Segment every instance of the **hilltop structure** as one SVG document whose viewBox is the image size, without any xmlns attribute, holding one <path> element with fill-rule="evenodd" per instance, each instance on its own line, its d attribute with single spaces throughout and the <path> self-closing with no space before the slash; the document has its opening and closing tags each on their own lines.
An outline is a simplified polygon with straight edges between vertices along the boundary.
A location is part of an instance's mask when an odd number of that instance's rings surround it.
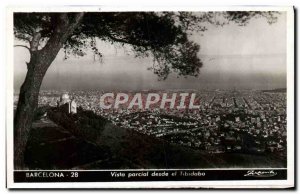
<svg viewBox="0 0 300 194">
<path fill-rule="evenodd" d="M 77 104 L 74 99 L 71 100 L 69 95 L 66 93 L 65 93 L 61 95 L 60 99 L 57 103 L 57 106 L 63 108 L 63 110 L 64 110 L 70 114 L 76 114 L 77 112 Z"/>
</svg>

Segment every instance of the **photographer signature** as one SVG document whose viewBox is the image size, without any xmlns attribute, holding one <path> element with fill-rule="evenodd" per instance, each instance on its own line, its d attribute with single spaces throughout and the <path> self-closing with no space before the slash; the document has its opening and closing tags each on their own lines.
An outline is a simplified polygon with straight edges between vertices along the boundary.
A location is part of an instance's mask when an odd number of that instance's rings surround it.
<svg viewBox="0 0 300 194">
<path fill-rule="evenodd" d="M 278 174 L 272 170 L 266 171 L 254 170 L 250 170 L 246 172 L 248 173 L 243 176 L 261 177 L 272 177 Z"/>
</svg>

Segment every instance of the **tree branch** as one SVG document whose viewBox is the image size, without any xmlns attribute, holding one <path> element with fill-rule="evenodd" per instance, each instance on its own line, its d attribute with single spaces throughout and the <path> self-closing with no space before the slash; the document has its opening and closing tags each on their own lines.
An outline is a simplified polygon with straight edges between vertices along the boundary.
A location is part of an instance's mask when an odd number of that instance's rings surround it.
<svg viewBox="0 0 300 194">
<path fill-rule="evenodd" d="M 148 46 L 150 45 L 135 42 L 131 42 L 125 39 L 119 38 L 116 37 L 109 33 L 106 34 L 106 35 L 110 40 L 121 43 L 125 44 L 132 45 L 140 47 L 144 47 L 144 48 L 148 49 Z"/>
<path fill-rule="evenodd" d="M 37 51 L 38 49 L 39 43 L 41 38 L 41 34 L 40 31 L 37 30 L 33 35 L 32 40 L 30 42 L 30 50 L 33 51 Z"/>
<path fill-rule="evenodd" d="M 25 36 L 26 35 L 15 34 L 15 36 L 16 38 L 24 41 L 30 43 L 31 39 L 30 41 L 30 38 Z"/>
<path fill-rule="evenodd" d="M 113 41 L 122 43 L 127 44 L 132 44 L 130 42 L 125 40 L 126 39 L 122 39 L 112 36 L 114 35 L 108 34 L 107 35 L 109 38 L 110 39 Z"/>
<path fill-rule="evenodd" d="M 29 50 L 30 52 L 30 48 L 28 46 L 24 45 L 14 45 L 14 47 L 23 47 Z"/>
<path fill-rule="evenodd" d="M 55 58 L 60 49 L 62 48 L 67 39 L 74 31 L 78 26 L 83 18 L 84 14 L 85 13 L 81 12 L 73 15 L 73 18 L 69 18 L 71 17 L 66 13 L 61 13 L 57 15 L 56 20 L 56 26 L 44 47 L 40 50 L 41 52 L 41 56 L 47 58 L 52 62 Z M 48 67 L 45 68 L 47 69 L 50 64 L 44 64 Z"/>
</svg>

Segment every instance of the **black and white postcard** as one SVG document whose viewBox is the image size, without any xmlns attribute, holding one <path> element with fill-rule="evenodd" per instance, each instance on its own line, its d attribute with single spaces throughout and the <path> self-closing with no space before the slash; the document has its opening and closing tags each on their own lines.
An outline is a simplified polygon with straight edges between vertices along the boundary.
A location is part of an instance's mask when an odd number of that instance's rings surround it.
<svg viewBox="0 0 300 194">
<path fill-rule="evenodd" d="M 294 182 L 294 33 L 294 7 L 251 6 L 243 7 L 116 7 L 94 7 L 16 7 L 7 9 L 7 108 L 6 112 L 7 130 L 7 188 L 139 188 L 143 189 L 214 188 L 294 188 Z"/>
</svg>

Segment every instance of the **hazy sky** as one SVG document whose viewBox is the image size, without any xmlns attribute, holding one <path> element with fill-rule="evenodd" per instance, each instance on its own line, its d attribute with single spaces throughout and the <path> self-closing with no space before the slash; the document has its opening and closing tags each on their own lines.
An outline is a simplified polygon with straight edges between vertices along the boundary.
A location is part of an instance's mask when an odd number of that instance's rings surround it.
<svg viewBox="0 0 300 194">
<path fill-rule="evenodd" d="M 276 24 L 269 25 L 264 18 L 252 19 L 247 26 L 239 26 L 235 24 L 230 24 L 222 27 L 208 26 L 207 32 L 194 34 L 191 38 L 200 45 L 200 49 L 199 56 L 204 63 L 199 77 L 179 78 L 171 74 L 168 79 L 164 81 L 158 81 L 158 77 L 146 68 L 152 67 L 152 59 L 148 58 L 138 59 L 123 49 L 103 42 L 98 41 L 98 49 L 104 54 L 103 63 L 93 60 L 93 56 L 90 52 L 84 57 L 79 58 L 71 57 L 67 60 L 63 60 L 63 54 L 61 51 L 47 72 L 42 85 L 42 89 L 97 89 L 102 90 L 116 89 L 120 90 L 160 89 L 214 89 L 218 88 L 225 89 L 239 88 L 244 89 L 268 89 L 286 87 L 286 13 L 281 13 Z M 15 47 L 14 68 L 14 87 L 17 91 L 24 80 L 26 70 L 25 62 L 29 60 L 29 55 L 26 49 L 19 47 Z"/>
</svg>

